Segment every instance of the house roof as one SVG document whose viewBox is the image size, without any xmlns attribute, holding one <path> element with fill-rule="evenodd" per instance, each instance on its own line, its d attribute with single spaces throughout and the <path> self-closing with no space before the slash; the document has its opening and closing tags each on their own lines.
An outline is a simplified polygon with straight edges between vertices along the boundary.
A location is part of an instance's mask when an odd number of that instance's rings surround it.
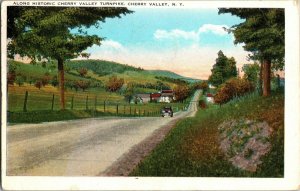
<svg viewBox="0 0 300 191">
<path fill-rule="evenodd" d="M 161 94 L 159 93 L 153 93 L 149 96 L 151 96 L 151 98 L 157 98 L 161 97 Z"/>
<path fill-rule="evenodd" d="M 213 97 L 213 94 L 209 93 L 208 94 L 207 92 L 206 97 Z"/>
<path fill-rule="evenodd" d="M 136 94 L 136 97 L 145 98 L 150 98 L 150 94 Z"/>
<path fill-rule="evenodd" d="M 173 90 L 162 90 L 162 93 L 173 93 Z"/>
<path fill-rule="evenodd" d="M 174 94 L 172 93 L 162 93 L 161 96 L 164 97 L 168 97 L 172 96 L 173 98 Z"/>
</svg>

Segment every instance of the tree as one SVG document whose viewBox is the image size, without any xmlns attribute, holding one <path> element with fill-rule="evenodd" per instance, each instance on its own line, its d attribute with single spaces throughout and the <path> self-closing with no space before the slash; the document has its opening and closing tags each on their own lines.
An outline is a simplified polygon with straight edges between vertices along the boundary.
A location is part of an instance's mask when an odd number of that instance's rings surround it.
<svg viewBox="0 0 300 191">
<path fill-rule="evenodd" d="M 239 24 L 232 26 L 228 31 L 233 33 L 235 38 L 235 44 L 243 43 L 243 48 L 247 51 L 249 51 L 253 54 L 249 56 L 250 59 L 259 61 L 261 64 L 261 73 L 263 84 L 263 96 L 269 96 L 270 94 L 271 87 L 270 83 L 271 79 L 271 62 L 274 69 L 283 69 L 284 63 L 284 54 L 285 50 L 284 46 L 285 42 L 285 16 L 284 9 L 276 8 L 231 8 L 219 8 L 219 14 L 230 13 L 241 18 L 245 20 L 245 21 Z"/>
<path fill-rule="evenodd" d="M 186 85 L 179 85 L 174 88 L 175 97 L 176 101 L 180 101 L 181 102 L 186 99 L 189 95 L 190 91 L 189 87 Z"/>
<path fill-rule="evenodd" d="M 10 6 L 8 9 L 8 38 L 12 39 L 8 45 L 8 55 L 12 58 L 15 54 L 19 54 L 22 56 L 27 56 L 31 58 L 33 62 L 36 60 L 46 59 L 50 60 L 52 59 L 57 61 L 58 73 L 60 92 L 60 99 L 61 109 L 65 109 L 64 84 L 64 62 L 69 59 L 76 58 L 81 55 L 86 48 L 95 44 L 100 46 L 100 41 L 103 39 L 95 35 L 88 35 L 84 29 L 94 26 L 99 27 L 101 22 L 104 22 L 106 18 L 112 18 L 131 13 L 127 8 L 99 7 L 20 7 Z M 73 32 L 76 28 L 78 32 Z"/>
<path fill-rule="evenodd" d="M 8 71 L 7 78 L 7 83 L 11 85 L 14 85 L 14 83 L 16 79 L 16 73 L 13 71 L 9 72 Z"/>
<path fill-rule="evenodd" d="M 83 77 L 87 74 L 88 70 L 85 68 L 81 68 L 77 70 L 80 76 Z"/>
<path fill-rule="evenodd" d="M 236 78 L 232 78 L 228 80 L 220 86 L 219 87 L 215 96 L 214 95 L 214 99 L 215 103 L 222 104 L 226 103 L 232 99 L 246 94 L 247 93 L 252 92 L 254 89 L 253 85 L 249 81 L 245 79 Z"/>
<path fill-rule="evenodd" d="M 8 64 L 9 64 L 7 76 L 7 83 L 11 85 L 14 85 L 14 83 L 16 79 L 16 72 L 17 66 L 14 64 L 9 62 Z"/>
<path fill-rule="evenodd" d="M 208 89 L 208 87 L 209 87 L 207 82 L 206 81 L 202 81 L 200 84 L 200 90 L 201 88 L 204 94 Z"/>
<path fill-rule="evenodd" d="M 128 101 L 129 104 L 131 100 L 132 100 L 135 93 L 134 88 L 134 84 L 130 83 L 128 83 L 124 93 L 124 97 L 126 101 Z"/>
<path fill-rule="evenodd" d="M 218 53 L 218 58 L 217 56 L 216 62 L 213 66 L 213 69 L 211 70 L 212 74 L 209 77 L 209 82 L 215 86 L 218 86 L 223 83 L 228 79 L 232 77 L 236 77 L 237 75 L 236 62 L 234 58 L 233 57 L 229 58 L 227 58 L 221 50 Z"/>
<path fill-rule="evenodd" d="M 34 81 L 34 79 L 32 77 L 28 76 L 27 79 L 27 81 L 30 85 L 31 86 Z"/>
<path fill-rule="evenodd" d="M 234 58 L 235 57 L 230 57 L 232 58 L 227 59 L 227 63 L 225 67 L 225 78 L 228 79 L 232 77 L 236 77 L 237 75 L 237 71 L 236 62 Z"/>
<path fill-rule="evenodd" d="M 89 89 L 90 83 L 91 82 L 87 81 L 79 80 L 75 82 L 75 87 L 76 85 L 77 89 L 75 88 L 77 92 L 78 87 L 79 88 L 83 90 L 82 91 L 86 90 L 88 87 Z"/>
<path fill-rule="evenodd" d="M 42 82 L 43 81 L 39 80 L 35 82 L 35 87 L 39 89 L 42 87 Z"/>
<path fill-rule="evenodd" d="M 115 92 L 120 89 L 123 85 L 124 83 L 124 79 L 122 78 L 118 79 L 116 75 L 114 75 L 110 77 L 109 80 L 106 85 L 106 88 L 108 91 Z"/>
<path fill-rule="evenodd" d="M 41 80 L 43 86 L 47 86 L 45 85 L 49 84 L 51 78 L 49 74 L 50 73 L 45 73 Z"/>
<path fill-rule="evenodd" d="M 244 73 L 244 78 L 251 82 L 254 85 L 258 88 L 259 78 L 260 67 L 259 64 L 255 63 L 253 64 L 244 64 L 242 68 L 242 70 Z"/>
<path fill-rule="evenodd" d="M 18 85 L 19 86 L 23 85 L 25 81 L 25 78 L 22 76 L 17 76 L 15 82 L 16 80 L 16 82 Z"/>
<path fill-rule="evenodd" d="M 59 83 L 57 77 L 58 76 L 53 76 L 50 82 L 53 87 L 56 87 Z"/>
</svg>

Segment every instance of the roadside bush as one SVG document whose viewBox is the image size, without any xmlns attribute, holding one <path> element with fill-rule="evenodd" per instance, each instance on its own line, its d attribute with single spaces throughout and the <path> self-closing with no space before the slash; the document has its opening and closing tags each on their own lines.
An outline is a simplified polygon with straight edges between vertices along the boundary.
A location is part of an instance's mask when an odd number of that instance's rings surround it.
<svg viewBox="0 0 300 191">
<path fill-rule="evenodd" d="M 204 94 L 208 89 L 208 87 L 209 87 L 207 82 L 206 81 L 202 81 L 200 84 L 200 89 L 204 90 L 203 91 Z"/>
<path fill-rule="evenodd" d="M 181 102 L 189 96 L 190 92 L 190 90 L 188 86 L 184 85 L 179 85 L 175 87 L 174 90 L 176 101 L 180 101 Z"/>
<path fill-rule="evenodd" d="M 203 100 L 199 100 L 199 107 L 202 109 L 206 109 L 207 107 L 207 105 L 205 101 Z"/>
<path fill-rule="evenodd" d="M 233 78 L 230 79 L 225 82 L 225 83 L 220 86 L 214 98 L 215 103 L 222 104 L 226 103 L 232 99 L 246 94 L 247 93 L 251 92 L 255 89 L 254 88 L 251 82 L 245 79 Z"/>
</svg>

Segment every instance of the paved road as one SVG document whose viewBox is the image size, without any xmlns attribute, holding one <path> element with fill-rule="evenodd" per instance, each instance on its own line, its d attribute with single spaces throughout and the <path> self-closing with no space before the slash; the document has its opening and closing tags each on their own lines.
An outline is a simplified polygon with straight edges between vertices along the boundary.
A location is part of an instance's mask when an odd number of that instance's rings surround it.
<svg viewBox="0 0 300 191">
<path fill-rule="evenodd" d="M 197 90 L 187 111 L 176 113 L 173 118 L 148 117 L 142 118 L 122 118 L 112 117 L 65 121 L 61 122 L 53 122 L 37 124 L 29 124 L 9 126 L 7 129 L 7 175 L 56 176 L 94 176 L 103 172 L 125 153 L 149 136 L 156 130 L 179 118 L 193 116 L 196 112 L 197 108 L 196 103 L 201 92 Z"/>
</svg>

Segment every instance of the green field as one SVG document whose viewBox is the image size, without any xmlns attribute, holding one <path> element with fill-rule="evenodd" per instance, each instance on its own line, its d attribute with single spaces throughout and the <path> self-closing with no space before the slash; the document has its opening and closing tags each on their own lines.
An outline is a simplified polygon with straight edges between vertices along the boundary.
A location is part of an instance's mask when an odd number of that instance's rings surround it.
<svg viewBox="0 0 300 191">
<path fill-rule="evenodd" d="M 35 87 L 27 84 L 21 86 L 11 85 L 8 86 L 8 110 L 10 114 L 8 121 L 14 123 L 21 123 L 51 121 L 72 119 L 89 117 L 100 116 L 113 116 L 117 115 L 122 116 L 139 116 L 143 117 L 152 116 L 159 116 L 161 108 L 166 105 L 172 106 L 175 112 L 183 110 L 187 107 L 188 102 L 182 103 L 172 103 L 168 104 L 164 103 L 130 104 L 124 100 L 124 97 L 118 93 L 112 93 L 100 88 L 91 89 L 84 92 L 80 91 L 68 90 L 65 92 L 66 108 L 67 111 L 60 111 L 60 106 L 59 93 L 58 89 L 49 85 L 41 88 L 40 90 Z M 24 108 L 26 90 L 28 93 L 26 107 Z M 57 113 L 61 113 L 60 117 Z"/>
<path fill-rule="evenodd" d="M 95 84 L 95 82 L 101 84 L 95 87 L 89 87 L 86 91 L 78 90 L 76 91 L 69 86 L 65 85 L 65 107 L 69 112 L 60 111 L 60 96 L 58 88 L 51 85 L 42 86 L 40 89 L 34 86 L 35 80 L 41 80 L 47 74 L 52 78 L 57 76 L 57 64 L 55 61 L 51 62 L 41 62 L 34 64 L 26 64 L 9 59 L 8 63 L 9 67 L 14 67 L 16 75 L 24 78 L 23 84 L 19 86 L 15 80 L 15 85 L 8 85 L 8 110 L 10 114 L 9 122 L 29 122 L 52 121 L 42 114 L 37 115 L 42 119 L 26 119 L 18 120 L 16 116 L 21 119 L 23 115 L 26 116 L 31 112 L 42 111 L 48 115 L 53 116 L 51 120 L 63 120 L 63 118 L 57 117 L 54 111 L 62 113 L 67 119 L 71 118 L 91 116 L 91 110 L 99 116 L 104 115 L 149 116 L 158 115 L 162 107 L 166 105 L 165 103 L 129 104 L 125 100 L 122 91 L 112 92 L 105 91 L 105 86 L 110 76 L 115 75 L 119 78 L 123 78 L 125 84 L 132 83 L 140 85 L 135 88 L 135 93 L 152 93 L 158 91 L 156 85 L 159 81 L 172 88 L 177 85 L 171 82 L 158 80 L 156 76 L 165 76 L 177 78 L 181 78 L 182 76 L 166 71 L 148 71 L 130 66 L 112 62 L 97 60 L 87 60 L 67 61 L 65 64 L 65 84 L 71 81 L 89 81 Z M 185 103 L 173 103 L 169 104 L 177 111 L 184 109 L 187 104 L 188 99 Z M 84 67 L 88 70 L 85 76 L 80 76 L 77 70 Z M 152 86 L 143 86 L 147 84 L 152 84 Z M 78 111 L 84 111 L 89 113 L 80 112 Z M 26 98 L 26 92 L 28 93 Z"/>
<path fill-rule="evenodd" d="M 158 103 L 136 104 L 129 104 L 125 101 L 123 96 L 117 93 L 106 92 L 105 90 L 98 88 L 100 89 L 92 89 L 89 91 L 84 92 L 80 91 L 76 92 L 76 91 L 69 90 L 65 92 L 66 105 L 66 109 L 83 110 L 90 109 L 102 111 L 110 112 L 115 113 L 117 105 L 120 107 L 120 111 L 124 112 L 124 105 L 125 107 L 125 111 L 127 114 L 132 106 L 132 113 L 135 107 L 137 111 L 141 110 L 143 112 L 145 110 L 150 112 L 159 110 L 166 103 Z M 33 86 L 27 85 L 21 86 L 8 86 L 8 111 L 15 112 L 19 111 L 23 111 L 25 96 L 25 92 L 28 91 L 27 104 L 27 111 L 46 110 L 52 110 L 52 106 L 53 94 L 54 96 L 54 101 L 53 110 L 60 110 L 59 99 L 59 93 L 58 89 L 51 86 L 47 86 L 40 89 L 40 90 Z M 181 109 L 185 104 L 183 103 L 170 103 L 175 108 Z"/>
<path fill-rule="evenodd" d="M 201 110 L 197 113 L 196 117 L 187 119 L 181 121 L 173 128 L 169 134 L 144 161 L 141 162 L 138 166 L 131 174 L 131 176 L 153 176 L 208 177 L 283 177 L 284 167 L 284 94 L 276 92 L 272 97 L 264 98 L 254 94 L 229 102 L 221 107 L 217 106 L 213 106 L 208 109 Z M 223 122 L 231 119 L 238 120 L 248 119 L 259 121 L 266 121 L 273 130 L 269 141 L 272 146 L 270 152 L 262 158 L 262 163 L 255 172 L 246 171 L 233 166 L 227 159 L 220 149 L 220 143 L 218 126 Z"/>
</svg>

